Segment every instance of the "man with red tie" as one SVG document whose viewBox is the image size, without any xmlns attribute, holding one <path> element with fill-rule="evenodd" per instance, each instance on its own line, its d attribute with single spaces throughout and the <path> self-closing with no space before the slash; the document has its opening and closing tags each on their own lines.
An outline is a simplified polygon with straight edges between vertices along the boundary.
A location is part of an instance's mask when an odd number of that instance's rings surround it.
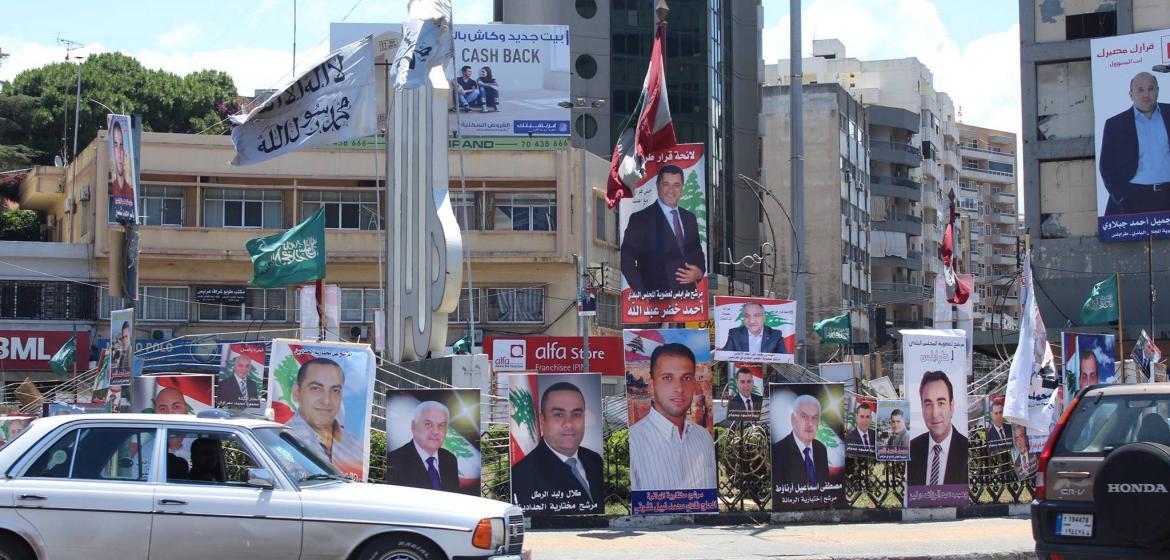
<svg viewBox="0 0 1170 560">
<path fill-rule="evenodd" d="M 691 290 L 704 275 L 706 259 L 701 246 L 697 219 L 694 214 L 678 206 L 683 191 L 684 173 L 677 165 L 665 165 L 659 171 L 655 182 L 659 200 L 630 216 L 621 245 L 622 273 L 633 292 Z"/>
</svg>

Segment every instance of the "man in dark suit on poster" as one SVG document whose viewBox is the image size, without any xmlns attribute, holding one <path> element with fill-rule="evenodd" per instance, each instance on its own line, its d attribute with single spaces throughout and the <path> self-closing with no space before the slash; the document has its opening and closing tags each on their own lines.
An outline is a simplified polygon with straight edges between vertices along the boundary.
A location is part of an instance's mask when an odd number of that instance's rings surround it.
<svg viewBox="0 0 1170 560">
<path fill-rule="evenodd" d="M 513 501 L 532 514 L 601 513 L 604 505 L 603 459 L 599 453 L 581 446 L 585 433 L 585 398 L 577 386 L 568 382 L 557 382 L 544 391 L 540 401 L 540 418 L 541 440 L 537 446 L 512 467 L 511 476 Z"/>
<path fill-rule="evenodd" d="M 863 402 L 855 408 L 854 419 L 855 426 L 846 433 L 845 442 L 848 451 L 861 452 L 874 453 L 876 438 L 876 429 L 872 426 L 873 410 L 869 403 Z"/>
<path fill-rule="evenodd" d="M 776 485 L 785 484 L 812 487 L 830 482 L 829 475 L 827 449 L 824 444 L 814 438 L 820 424 L 821 405 L 818 399 L 810 395 L 801 395 L 794 400 L 791 416 L 792 433 L 771 446 L 775 472 L 773 476 Z"/>
<path fill-rule="evenodd" d="M 754 376 L 748 368 L 739 368 L 736 373 L 736 384 L 737 394 L 728 399 L 727 408 L 727 416 L 729 420 L 759 420 L 763 399 L 761 395 L 753 394 Z"/>
<path fill-rule="evenodd" d="M 782 333 L 765 325 L 766 314 L 764 306 L 757 302 L 747 302 L 741 309 L 744 325 L 729 329 L 727 341 L 721 350 L 728 351 L 770 353 L 788 353 Z"/>
<path fill-rule="evenodd" d="M 694 214 L 677 206 L 683 192 L 684 172 L 676 165 L 665 165 L 658 172 L 656 185 L 658 196 L 657 202 L 631 215 L 626 228 L 621 246 L 621 272 L 634 292 L 691 290 L 702 279 L 705 272 L 706 259 L 701 246 L 697 220 Z"/>
<path fill-rule="evenodd" d="M 446 406 L 436 401 L 425 401 L 416 406 L 411 423 L 412 440 L 387 454 L 386 483 L 452 492 L 459 492 L 458 462 L 454 454 L 442 447 L 447 431 L 449 412 Z"/>
<path fill-rule="evenodd" d="M 907 471 L 907 481 L 910 486 L 964 484 L 968 482 L 968 459 L 969 441 L 952 425 L 953 407 L 953 387 L 947 375 L 941 371 L 927 371 L 921 380 L 919 395 L 923 409 L 923 419 L 927 432 L 912 439 L 910 443 L 910 460 Z"/>
<path fill-rule="evenodd" d="M 1170 210 L 1170 104 L 1158 103 L 1158 83 L 1152 73 L 1140 72 L 1131 79 L 1129 91 L 1132 107 L 1106 120 L 1103 129 L 1099 164 L 1101 176 L 1109 195 L 1104 215 L 1111 215 Z"/>
<path fill-rule="evenodd" d="M 216 401 L 218 405 L 238 407 L 254 406 L 259 404 L 259 393 L 255 382 L 249 378 L 252 371 L 253 359 L 244 353 L 239 353 L 235 359 L 232 368 L 232 375 L 222 380 L 219 384 L 216 391 Z"/>
</svg>

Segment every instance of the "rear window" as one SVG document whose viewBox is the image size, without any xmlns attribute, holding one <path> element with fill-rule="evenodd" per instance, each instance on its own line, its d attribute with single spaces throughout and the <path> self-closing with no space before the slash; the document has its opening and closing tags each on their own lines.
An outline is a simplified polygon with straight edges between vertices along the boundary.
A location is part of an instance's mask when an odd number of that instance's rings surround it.
<svg viewBox="0 0 1170 560">
<path fill-rule="evenodd" d="M 1114 449 L 1126 444 L 1143 441 L 1170 445 L 1170 395 L 1114 395 L 1108 396 L 1083 398 L 1071 415 L 1054 448 L 1054 455 L 1103 456 Z"/>
</svg>

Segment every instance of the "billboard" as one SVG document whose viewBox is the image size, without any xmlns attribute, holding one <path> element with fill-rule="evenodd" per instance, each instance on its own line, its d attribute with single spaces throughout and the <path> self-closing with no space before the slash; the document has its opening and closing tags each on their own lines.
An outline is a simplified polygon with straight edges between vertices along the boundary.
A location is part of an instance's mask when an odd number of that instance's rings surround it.
<svg viewBox="0 0 1170 560">
<path fill-rule="evenodd" d="M 842 436 L 844 424 L 843 414 L 844 386 L 838 383 L 787 383 L 771 385 L 770 412 L 772 441 L 771 450 L 772 465 L 773 511 L 785 511 L 845 506 L 845 466 L 846 446 Z"/>
<path fill-rule="evenodd" d="M 453 31 L 454 47 L 453 72 L 449 65 L 444 72 L 450 78 L 453 74 L 450 126 L 461 137 L 566 137 L 570 135 L 571 110 L 559 107 L 558 103 L 570 99 L 570 63 L 569 30 L 567 25 L 455 24 Z M 334 50 L 370 34 L 374 35 L 377 56 L 392 58 L 402 36 L 400 24 L 330 23 L 330 49 Z M 521 149 L 542 149 L 539 143 Z M 384 122 L 384 113 L 378 120 Z"/>
<path fill-rule="evenodd" d="M 0 330 L 0 368 L 6 372 L 23 371 L 52 371 L 49 361 L 72 336 L 77 335 L 75 347 L 77 366 L 79 370 L 87 370 L 90 357 L 89 331 L 81 330 L 74 333 L 70 331 L 14 330 Z"/>
<path fill-rule="evenodd" d="M 200 411 L 211 408 L 213 400 L 212 391 L 213 376 L 200 374 L 142 376 L 133 379 L 130 389 L 131 412 L 138 413 L 171 414 L 195 414 Z"/>
<path fill-rule="evenodd" d="M 740 364 L 729 362 L 727 366 L 727 379 L 724 384 L 721 396 L 726 402 L 726 420 L 732 422 L 760 422 L 763 408 L 764 386 L 764 373 L 762 365 L 752 364 Z"/>
<path fill-rule="evenodd" d="M 1096 191 L 1099 241 L 1112 242 L 1144 239 L 1148 236 L 1170 239 L 1170 142 L 1170 104 L 1158 103 L 1159 85 L 1168 82 L 1165 73 L 1170 62 L 1170 31 L 1166 29 L 1112 37 L 1094 38 L 1090 43 L 1097 187 Z"/>
<path fill-rule="evenodd" d="M 503 337 L 485 336 L 483 345 L 495 372 L 576 373 L 582 373 L 584 350 L 583 338 L 574 336 L 537 336 Z M 621 337 L 592 336 L 589 340 L 589 371 L 609 376 L 625 375 Z"/>
<path fill-rule="evenodd" d="M 220 371 L 218 372 L 215 405 L 220 408 L 243 409 L 262 415 L 264 411 L 264 400 L 259 389 L 264 386 L 267 358 L 267 344 L 258 343 L 224 343 L 221 350 Z"/>
<path fill-rule="evenodd" d="M 905 384 L 910 403 L 909 456 L 906 478 L 906 506 L 912 507 L 968 505 L 968 459 L 969 451 L 967 407 L 967 366 L 969 362 L 965 332 L 961 330 L 902 330 Z"/>
<path fill-rule="evenodd" d="M 385 483 L 473 495 L 479 496 L 482 459 L 480 444 L 480 394 L 478 389 L 404 389 L 386 391 L 387 442 Z"/>
<path fill-rule="evenodd" d="M 876 458 L 881 461 L 905 462 L 909 460 L 909 431 L 913 424 L 912 419 L 909 414 L 910 408 L 909 401 L 902 399 L 882 399 L 877 401 L 877 432 L 878 442 L 876 446 Z"/>
<path fill-rule="evenodd" d="M 1065 392 L 1063 396 L 1067 404 L 1081 389 L 1099 383 L 1115 383 L 1120 381 L 1114 360 L 1116 356 L 1115 335 L 1109 334 L 1091 334 L 1062 332 L 1061 336 Z"/>
<path fill-rule="evenodd" d="M 846 455 L 874 459 L 877 440 L 877 431 L 873 420 L 877 410 L 877 401 L 872 397 L 852 395 L 845 398 L 848 431 L 845 432 Z"/>
<path fill-rule="evenodd" d="M 704 144 L 680 144 L 668 149 L 648 154 L 645 165 L 646 173 L 630 198 L 622 198 L 619 208 L 619 230 L 621 234 L 622 322 L 628 324 L 698 321 L 708 319 L 707 238 L 707 219 Z"/>
<path fill-rule="evenodd" d="M 137 223 L 138 213 L 136 206 L 138 188 L 135 171 L 133 141 L 130 119 L 128 115 L 107 114 L 108 168 L 110 172 L 108 187 L 108 193 L 110 200 L 111 215 L 116 222 L 125 223 Z"/>
<path fill-rule="evenodd" d="M 726 296 L 715 296 L 714 309 L 716 360 L 725 361 L 729 360 L 750 362 L 793 363 L 796 339 L 794 330 L 796 302 L 789 300 Z"/>
<path fill-rule="evenodd" d="M 112 342 L 110 355 L 109 378 L 109 386 L 120 386 L 129 385 L 133 374 L 133 364 L 135 352 L 134 339 L 134 308 L 110 311 L 111 333 L 110 338 Z"/>
</svg>

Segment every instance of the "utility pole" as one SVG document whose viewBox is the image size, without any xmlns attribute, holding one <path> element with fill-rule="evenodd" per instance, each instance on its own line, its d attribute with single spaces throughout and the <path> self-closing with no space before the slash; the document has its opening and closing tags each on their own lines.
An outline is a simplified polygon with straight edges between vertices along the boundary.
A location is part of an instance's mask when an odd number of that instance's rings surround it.
<svg viewBox="0 0 1170 560">
<path fill-rule="evenodd" d="M 80 101 L 81 77 L 81 61 L 85 58 L 79 56 L 77 67 L 77 84 L 76 91 L 74 133 L 72 156 L 75 160 L 78 147 L 78 136 Z M 66 48 L 66 63 L 72 58 L 72 51 L 84 48 L 83 44 L 70 40 L 62 38 L 58 35 L 57 44 Z M 68 139 L 68 125 L 67 104 L 64 117 L 63 156 L 66 155 L 65 151 Z"/>
<path fill-rule="evenodd" d="M 797 309 L 795 330 L 797 347 L 799 348 L 801 365 L 807 365 L 806 318 L 807 308 L 805 283 L 804 242 L 805 233 L 804 214 L 804 174 L 802 89 L 803 83 L 801 33 L 801 0 L 790 0 L 790 44 L 791 84 L 790 88 L 791 140 L 791 176 L 793 225 L 795 230 L 795 237 L 793 244 L 794 277 L 792 297 L 796 300 Z"/>
</svg>

